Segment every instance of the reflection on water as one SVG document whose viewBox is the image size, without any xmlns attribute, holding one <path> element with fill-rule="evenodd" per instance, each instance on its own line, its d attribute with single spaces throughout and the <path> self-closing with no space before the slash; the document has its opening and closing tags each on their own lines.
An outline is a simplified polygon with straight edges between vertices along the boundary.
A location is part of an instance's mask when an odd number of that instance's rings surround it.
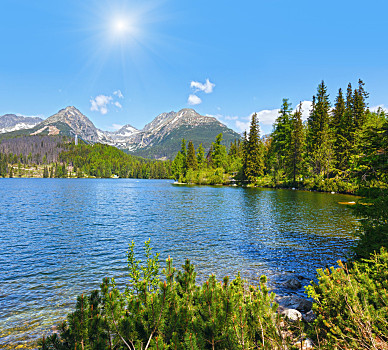
<svg viewBox="0 0 388 350">
<path fill-rule="evenodd" d="M 250 189 L 231 187 L 205 187 L 173 186 L 170 181 L 85 179 L 0 179 L 0 348 L 14 349 L 16 344 L 23 344 L 37 338 L 70 311 L 78 294 L 98 287 L 103 277 L 112 275 L 123 285 L 126 279 L 126 250 L 130 241 L 134 240 L 140 252 L 146 239 L 151 238 L 153 247 L 160 253 L 162 262 L 169 255 L 173 257 L 176 266 L 182 265 L 187 257 L 196 264 L 199 281 L 214 272 L 220 277 L 227 275 L 233 276 L 239 271 L 254 284 L 260 275 L 265 274 L 269 277 L 272 288 L 281 293 L 280 282 L 291 275 L 300 275 L 309 280 L 313 279 L 317 268 L 333 264 L 345 256 L 352 239 L 350 235 L 356 222 L 348 209 L 337 202 L 350 200 L 348 196 L 299 191 Z"/>
</svg>

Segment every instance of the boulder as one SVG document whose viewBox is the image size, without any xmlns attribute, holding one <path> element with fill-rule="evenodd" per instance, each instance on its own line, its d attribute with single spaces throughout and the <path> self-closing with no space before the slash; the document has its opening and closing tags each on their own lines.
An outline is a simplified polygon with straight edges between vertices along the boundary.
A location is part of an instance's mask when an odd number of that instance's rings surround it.
<svg viewBox="0 0 388 350">
<path fill-rule="evenodd" d="M 286 288 L 294 290 L 300 289 L 303 286 L 298 278 L 292 278 L 283 283 L 283 286 Z"/>
<path fill-rule="evenodd" d="M 311 310 L 306 313 L 301 316 L 303 316 L 303 320 L 308 323 L 309 323 L 313 322 L 316 318 L 316 317 L 315 313 Z"/>
<path fill-rule="evenodd" d="M 292 296 L 282 296 L 284 297 L 276 296 L 275 301 L 279 304 L 282 309 L 295 309 L 301 312 L 307 313 L 308 312 L 312 309 L 312 302 L 303 298 L 299 297 L 295 295 L 290 295 Z"/>
<path fill-rule="evenodd" d="M 302 319 L 302 315 L 298 310 L 292 309 L 287 309 L 281 312 L 281 314 L 285 316 L 289 321 L 294 322 L 301 321 Z"/>
</svg>

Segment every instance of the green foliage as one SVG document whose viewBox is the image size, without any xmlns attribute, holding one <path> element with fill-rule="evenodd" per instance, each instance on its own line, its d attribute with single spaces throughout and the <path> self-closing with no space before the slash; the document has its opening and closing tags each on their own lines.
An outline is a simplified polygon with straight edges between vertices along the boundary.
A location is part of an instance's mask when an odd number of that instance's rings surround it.
<svg viewBox="0 0 388 350">
<path fill-rule="evenodd" d="M 49 167 L 45 166 L 43 172 L 43 178 L 48 178 L 49 177 L 49 173 L 48 168 Z"/>
<path fill-rule="evenodd" d="M 254 113 L 251 118 L 250 131 L 247 139 L 244 140 L 243 167 L 243 171 L 244 177 L 248 182 L 253 183 L 260 176 L 264 175 L 264 154 L 263 145 L 260 138 L 260 130 L 258 118 L 256 113 Z"/>
<path fill-rule="evenodd" d="M 197 150 L 197 163 L 199 168 L 202 168 L 205 164 L 205 151 L 201 143 L 198 147 Z"/>
<path fill-rule="evenodd" d="M 113 280 L 104 279 L 99 291 L 93 291 L 89 297 L 80 296 L 77 300 L 76 309 L 59 328 L 59 334 L 54 334 L 40 341 L 40 350 L 59 349 L 199 349 L 284 349 L 287 345 L 288 339 L 281 331 L 281 317 L 276 313 L 277 305 L 274 301 L 275 295 L 268 290 L 264 275 L 260 280 L 259 286 L 249 286 L 239 275 L 231 282 L 227 276 L 220 283 L 213 274 L 202 286 L 195 284 L 196 276 L 194 266 L 187 260 L 179 272 L 172 266 L 172 259 L 168 257 L 163 273 L 164 277 L 160 281 L 158 274 L 159 268 L 158 255 L 152 255 L 148 240 L 145 247 L 146 259 L 144 266 L 134 257 L 134 243 L 131 244 L 128 253 L 128 263 L 130 271 L 129 285 L 124 293 L 119 291 Z"/>
<path fill-rule="evenodd" d="M 239 139 L 239 134 L 216 121 L 213 122 L 203 125 L 191 126 L 183 125 L 174 129 L 164 137 L 152 145 L 152 147 L 134 150 L 134 151 L 129 152 L 134 155 L 152 159 L 159 158 L 174 159 L 177 152 L 181 147 L 181 142 L 182 138 L 192 141 L 196 150 L 202 142 L 204 150 L 209 150 L 216 135 L 223 133 L 223 145 L 227 146 L 236 139 Z"/>
<path fill-rule="evenodd" d="M 379 251 L 380 247 L 384 247 L 388 250 L 388 190 L 379 190 L 371 196 L 358 201 L 358 202 L 354 209 L 356 214 L 360 217 L 360 221 L 361 225 L 359 229 L 356 233 L 359 239 L 356 245 L 353 249 L 355 259 L 366 258 L 376 251 Z"/>
<path fill-rule="evenodd" d="M 187 164 L 187 168 L 190 169 L 196 170 L 198 167 L 198 163 L 196 155 L 194 146 L 192 142 L 190 140 L 188 144 L 187 154 L 187 158 L 186 162 Z"/>
<path fill-rule="evenodd" d="M 130 281 L 131 281 L 127 288 L 126 293 L 129 295 L 138 294 L 145 288 L 148 292 L 155 291 L 159 283 L 159 254 L 152 255 L 152 248 L 150 245 L 150 238 L 145 244 L 144 251 L 146 260 L 146 264 L 142 266 L 141 260 L 136 260 L 134 248 L 135 244 L 133 240 L 129 246 L 129 249 L 127 253 L 127 257 Z"/>
<path fill-rule="evenodd" d="M 100 144 L 89 145 L 83 144 L 76 145 L 70 144 L 67 151 L 60 153 L 60 162 L 72 165 L 78 169 L 77 177 L 84 175 L 90 177 L 96 177 L 109 178 L 113 175 L 123 178 L 153 178 L 158 179 L 171 177 L 171 163 L 168 161 L 163 161 L 149 160 L 137 157 L 127 154 L 116 148 L 108 145 Z M 59 173 L 54 177 L 62 177 L 62 174 L 58 168 Z"/>
<path fill-rule="evenodd" d="M 313 309 L 317 316 L 312 333 L 321 344 L 321 348 L 334 349 L 388 349 L 388 254 L 385 249 L 381 249 L 379 254 L 375 253 L 368 259 L 357 262 L 349 269 L 339 261 L 339 268 L 334 268 L 323 270 L 318 270 L 318 284 L 314 283 L 307 288 L 309 296 L 315 299 Z"/>
<path fill-rule="evenodd" d="M 212 151 L 211 155 L 214 167 L 218 168 L 223 167 L 224 169 L 227 165 L 227 156 L 226 147 L 221 144 L 223 137 L 222 133 L 221 133 L 216 136 L 215 142 L 212 143 Z"/>
<path fill-rule="evenodd" d="M 303 127 L 302 120 L 302 104 L 300 103 L 296 111 L 292 114 L 290 122 L 291 128 L 289 134 L 290 136 L 289 145 L 283 149 L 288 150 L 286 153 L 287 156 L 285 165 L 287 170 L 286 171 L 288 176 L 291 177 L 294 184 L 296 183 L 297 176 L 303 174 L 303 157 L 305 144 Z"/>
<path fill-rule="evenodd" d="M 317 95 L 313 97 L 313 106 L 308 119 L 307 138 L 307 147 L 311 169 L 314 175 L 328 175 L 332 168 L 333 157 L 332 142 L 332 135 L 330 127 L 329 129 L 330 113 L 330 103 L 326 85 L 322 81 L 317 90 Z"/>
</svg>

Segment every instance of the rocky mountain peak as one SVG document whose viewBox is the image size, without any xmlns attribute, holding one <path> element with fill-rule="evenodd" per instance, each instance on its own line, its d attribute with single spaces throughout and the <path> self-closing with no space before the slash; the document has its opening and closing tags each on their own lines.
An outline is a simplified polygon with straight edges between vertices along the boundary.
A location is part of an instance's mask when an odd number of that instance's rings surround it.
<svg viewBox="0 0 388 350">
<path fill-rule="evenodd" d="M 131 125 L 129 124 L 127 124 L 125 125 L 115 132 L 115 134 L 119 134 L 121 135 L 128 134 L 132 134 L 140 131 Z"/>
<path fill-rule="evenodd" d="M 50 125 L 54 125 L 59 122 L 67 124 L 74 132 L 76 134 L 83 139 L 88 141 L 97 142 L 99 141 L 100 137 L 98 130 L 90 120 L 84 115 L 74 106 L 68 106 L 48 118 L 43 122 L 41 124 L 42 127 Z"/>
<path fill-rule="evenodd" d="M 4 133 L 13 131 L 26 129 L 31 128 L 43 121 L 44 120 L 38 117 L 26 117 L 18 115 L 12 114 L 6 114 L 2 116 L 0 116 L 0 133 Z"/>
</svg>

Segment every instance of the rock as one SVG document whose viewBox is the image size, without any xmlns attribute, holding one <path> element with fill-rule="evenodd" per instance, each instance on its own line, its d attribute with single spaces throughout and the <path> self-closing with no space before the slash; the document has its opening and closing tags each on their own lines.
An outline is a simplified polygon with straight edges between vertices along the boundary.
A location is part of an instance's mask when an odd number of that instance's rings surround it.
<svg viewBox="0 0 388 350">
<path fill-rule="evenodd" d="M 308 323 L 309 323 L 313 322 L 316 318 L 316 316 L 312 310 L 310 310 L 310 311 L 302 315 L 304 321 Z"/>
<path fill-rule="evenodd" d="M 298 310 L 294 309 L 287 309 L 281 312 L 281 314 L 285 316 L 289 321 L 294 322 L 301 321 L 302 319 L 302 315 Z"/>
<path fill-rule="evenodd" d="M 296 290 L 301 288 L 302 286 L 302 285 L 298 278 L 292 278 L 283 283 L 283 286 L 289 289 Z"/>
<path fill-rule="evenodd" d="M 314 345 L 313 341 L 309 338 L 306 338 L 306 339 L 299 341 L 298 342 L 294 344 L 299 349 L 305 350 L 309 349 L 313 349 Z"/>
<path fill-rule="evenodd" d="M 301 312 L 305 312 L 306 313 L 310 311 L 312 307 L 312 302 L 303 298 L 294 295 L 290 296 L 282 296 L 284 297 L 277 296 L 275 300 L 283 309 L 295 309 Z"/>
</svg>

